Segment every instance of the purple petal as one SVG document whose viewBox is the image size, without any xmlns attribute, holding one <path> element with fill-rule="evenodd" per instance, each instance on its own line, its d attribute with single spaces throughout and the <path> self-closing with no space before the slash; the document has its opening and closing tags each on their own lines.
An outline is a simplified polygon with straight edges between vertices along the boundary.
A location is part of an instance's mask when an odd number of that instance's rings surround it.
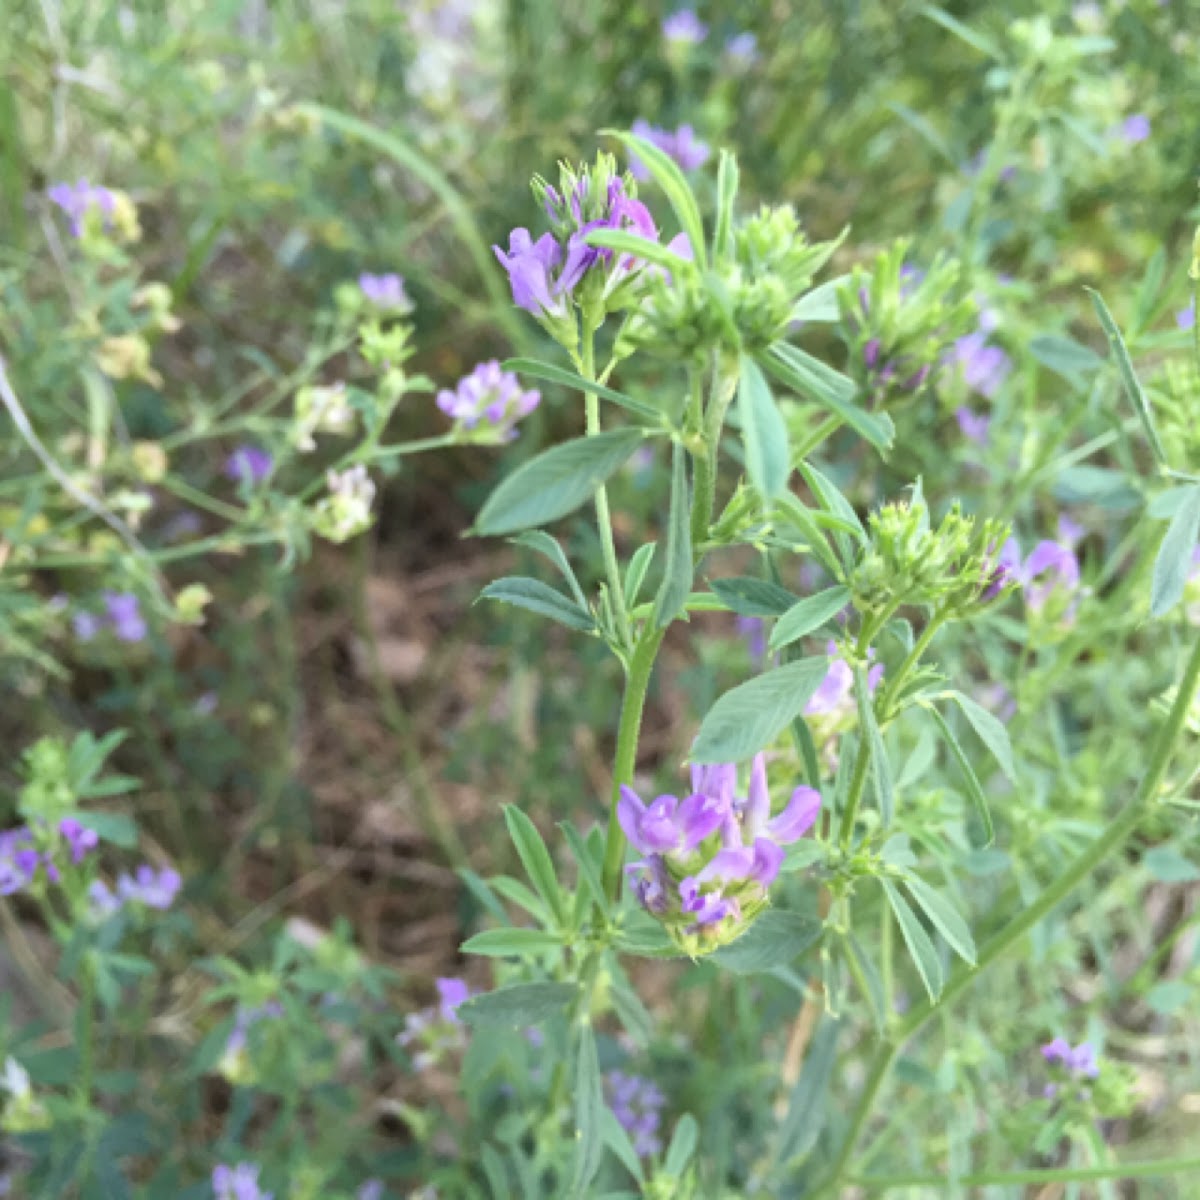
<svg viewBox="0 0 1200 1200">
<path fill-rule="evenodd" d="M 800 839 L 814 824 L 819 814 L 822 802 L 820 793 L 811 787 L 803 785 L 795 789 L 788 804 L 780 814 L 767 823 L 766 830 L 768 835 L 781 845 L 790 844 Z"/>
</svg>

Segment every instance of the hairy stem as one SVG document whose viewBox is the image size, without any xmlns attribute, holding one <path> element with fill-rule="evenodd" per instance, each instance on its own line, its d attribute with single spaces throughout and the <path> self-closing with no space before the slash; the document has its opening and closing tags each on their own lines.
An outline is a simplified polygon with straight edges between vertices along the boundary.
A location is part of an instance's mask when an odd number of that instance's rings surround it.
<svg viewBox="0 0 1200 1200">
<path fill-rule="evenodd" d="M 1007 951 L 1066 898 L 1070 893 L 1127 840 L 1156 798 L 1200 683 L 1200 638 L 1193 648 L 1171 710 L 1156 737 L 1149 766 L 1140 787 L 1105 830 L 1027 907 L 981 947 L 976 968 L 963 964 L 952 974 L 938 1002 L 926 999 L 914 1007 L 892 1035 L 880 1046 L 837 1157 L 819 1195 L 838 1195 L 858 1142 L 871 1115 L 877 1096 L 901 1047 L 927 1023 L 941 1005 L 948 1004 L 985 973 Z"/>
</svg>

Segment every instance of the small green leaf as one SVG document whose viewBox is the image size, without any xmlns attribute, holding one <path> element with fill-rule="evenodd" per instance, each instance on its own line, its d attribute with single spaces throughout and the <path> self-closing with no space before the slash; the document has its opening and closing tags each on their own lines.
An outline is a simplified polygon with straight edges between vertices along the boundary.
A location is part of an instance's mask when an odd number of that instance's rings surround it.
<svg viewBox="0 0 1200 1200">
<path fill-rule="evenodd" d="M 968 926 L 951 902 L 943 895 L 917 876 L 905 874 L 905 883 L 916 904 L 959 956 L 972 965 L 976 964 L 976 948 Z"/>
<path fill-rule="evenodd" d="M 738 402 L 747 471 L 750 482 L 765 502 L 769 502 L 785 490 L 790 468 L 787 427 L 758 365 L 748 355 L 741 358 Z"/>
<path fill-rule="evenodd" d="M 1166 465 L 1166 455 L 1154 425 L 1150 405 L 1134 369 L 1127 349 L 1118 326 L 1099 292 L 1090 288 L 1085 288 L 1091 297 L 1096 312 L 1108 340 L 1112 354 L 1117 363 L 1125 390 L 1139 417 L 1155 457 L 1160 464 Z"/>
<path fill-rule="evenodd" d="M 1039 335 L 1030 340 L 1029 349 L 1034 359 L 1070 382 L 1076 382 L 1081 375 L 1090 374 L 1102 367 L 1104 360 L 1088 347 L 1070 338 L 1056 335 Z"/>
<path fill-rule="evenodd" d="M 1161 544 L 1154 566 L 1151 600 L 1151 616 L 1158 617 L 1165 615 L 1182 599 L 1193 564 L 1192 558 L 1200 531 L 1200 487 L 1192 487 L 1171 520 Z"/>
<path fill-rule="evenodd" d="M 101 840 L 124 849 L 131 849 L 137 846 L 138 840 L 137 825 L 128 815 L 90 811 L 78 811 L 68 815 L 82 826 L 95 832 Z"/>
<path fill-rule="evenodd" d="M 511 539 L 513 543 L 533 550 L 543 555 L 556 566 L 571 589 L 574 597 L 580 608 L 587 612 L 587 601 L 573 570 L 558 540 L 541 530 L 529 530 Z"/>
<path fill-rule="evenodd" d="M 588 1196 L 591 1183 L 600 1165 L 604 1146 L 603 1129 L 604 1104 L 596 1043 L 590 1024 L 579 1028 L 574 1067 L 575 1125 L 576 1148 L 571 1195 L 581 1200 Z"/>
<path fill-rule="evenodd" d="M 663 267 L 670 271 L 689 268 L 692 263 L 661 243 L 632 232 L 598 228 L 587 233 L 584 239 L 587 244 L 594 247 L 610 249 L 619 253 L 629 254 Z"/>
<path fill-rule="evenodd" d="M 612 130 L 602 130 L 605 134 L 615 137 L 640 160 L 662 189 L 673 209 L 682 229 L 688 236 L 696 264 L 702 271 L 707 269 L 707 249 L 700 212 L 693 194 L 680 168 L 673 159 L 657 146 L 632 133 Z"/>
<path fill-rule="evenodd" d="M 605 1145 L 610 1149 L 639 1184 L 644 1187 L 646 1180 L 641 1161 L 627 1132 L 609 1108 L 605 1107 L 602 1116 L 602 1134 Z"/>
<path fill-rule="evenodd" d="M 563 897 L 556 878 L 552 860 L 543 840 L 532 820 L 520 808 L 509 804 L 503 811 L 510 836 L 532 884 L 551 912 L 562 922 L 564 918 Z"/>
<path fill-rule="evenodd" d="M 829 514 L 809 508 L 789 491 L 779 498 L 776 505 L 776 514 L 774 522 L 777 534 L 785 537 L 789 531 L 786 526 L 793 526 L 809 550 L 831 575 L 841 577 L 842 566 L 824 530 L 830 527 L 826 519 Z M 844 538 L 838 538 L 839 549 L 845 546 Z M 835 534 L 848 532 L 834 526 Z"/>
<path fill-rule="evenodd" d="M 885 993 L 882 979 L 871 955 L 864 950 L 857 938 L 851 934 L 843 937 L 842 942 L 847 958 L 857 965 L 857 977 L 861 978 L 860 987 L 863 992 L 877 1032 L 882 1033 L 886 1027 L 889 1015 L 887 1011 Z"/>
<path fill-rule="evenodd" d="M 798 467 L 825 511 L 840 519 L 856 539 L 863 543 L 868 540 L 865 528 L 851 504 L 827 476 L 810 463 L 804 463 Z"/>
<path fill-rule="evenodd" d="M 1200 878 L 1200 869 L 1172 847 L 1160 846 L 1148 851 L 1143 858 L 1143 864 L 1152 877 L 1161 882 L 1168 883 L 1194 882 Z"/>
<path fill-rule="evenodd" d="M 959 692 L 953 691 L 949 694 L 959 706 L 974 730 L 990 751 L 1005 775 L 1015 784 L 1017 780 L 1017 773 L 1010 739 L 1006 728 L 1000 720 L 973 700 Z"/>
<path fill-rule="evenodd" d="M 739 173 L 736 158 L 723 148 L 720 154 L 717 191 L 716 222 L 713 239 L 713 259 L 719 263 L 725 260 L 732 252 L 732 233 L 739 182 Z"/>
<path fill-rule="evenodd" d="M 676 1124 L 667 1152 L 664 1167 L 666 1174 L 675 1179 L 680 1179 L 688 1168 L 695 1154 L 699 1138 L 699 1127 L 694 1117 L 690 1114 L 685 1113 Z"/>
<path fill-rule="evenodd" d="M 643 439 L 643 433 L 635 429 L 618 429 L 592 436 L 571 440 L 541 453 L 504 479 L 489 497 L 479 515 L 475 531 L 484 535 L 502 535 L 549 523 L 573 512 L 593 496 L 598 488 L 625 463 Z"/>
<path fill-rule="evenodd" d="M 798 599 L 793 593 L 775 583 L 754 577 L 739 576 L 708 580 L 711 590 L 729 610 L 741 616 L 767 618 L 779 616 L 795 605 Z"/>
<path fill-rule="evenodd" d="M 828 664 L 824 657 L 811 657 L 773 669 L 727 692 L 718 699 L 703 720 L 692 751 L 691 761 L 702 764 L 737 762 L 747 759 L 770 743 L 800 714 L 827 674 Z"/>
<path fill-rule="evenodd" d="M 921 15 L 933 20 L 966 44 L 998 63 L 1003 63 L 1004 59 L 998 47 L 989 39 L 940 9 L 933 6 L 927 6 L 921 10 Z"/>
<path fill-rule="evenodd" d="M 599 866 L 589 847 L 574 825 L 568 822 L 560 822 L 559 827 L 563 832 L 579 867 L 580 881 L 590 894 L 593 902 L 598 905 L 606 917 L 610 916 L 611 908 L 604 890 Z"/>
<path fill-rule="evenodd" d="M 853 381 L 799 348 L 781 342 L 772 347 L 763 364 L 775 378 L 839 417 L 879 451 L 888 451 L 894 439 L 894 426 L 886 415 L 870 413 L 854 403 L 857 389 Z"/>
<path fill-rule="evenodd" d="M 944 974 L 941 961 L 931 940 L 916 914 L 895 886 L 886 878 L 879 879 L 898 922 L 903 937 L 931 1000 L 936 1002 L 944 986 Z"/>
<path fill-rule="evenodd" d="M 562 943 L 558 935 L 535 929 L 507 928 L 485 931 L 475 935 L 462 944 L 461 949 L 464 953 L 470 953 L 493 957 L 524 957 L 537 955 L 553 950 L 561 949 Z"/>
<path fill-rule="evenodd" d="M 818 629 L 844 609 L 849 602 L 851 593 L 849 588 L 839 585 L 799 601 L 780 617 L 772 633 L 769 644 L 772 650 L 777 650 Z"/>
<path fill-rule="evenodd" d="M 843 275 L 829 281 L 804 294 L 793 308 L 789 321 L 804 323 L 834 323 L 840 319 L 839 293 L 850 280 L 852 276 Z"/>
<path fill-rule="evenodd" d="M 777 1160 L 786 1166 L 808 1155 L 816 1144 L 831 1112 L 836 1111 L 836 1106 L 830 1103 L 829 1093 L 840 1026 L 838 1021 L 825 1016 L 816 1030 L 808 1053 L 805 1057 L 799 1078 L 789 1097 L 787 1112 L 780 1126 Z"/>
<path fill-rule="evenodd" d="M 560 1015 L 579 993 L 576 984 L 543 981 L 510 985 L 472 998 L 459 1006 L 455 1013 L 472 1028 L 509 1028 L 518 1029 L 542 1024 Z"/>
<path fill-rule="evenodd" d="M 1146 1002 L 1153 1012 L 1161 1016 L 1170 1016 L 1182 1010 L 1190 1004 L 1195 989 L 1183 980 L 1170 980 L 1161 982 L 1152 987 L 1146 995 Z"/>
<path fill-rule="evenodd" d="M 548 618 L 572 628 L 586 632 L 594 632 L 595 622 L 587 611 L 545 583 L 530 577 L 515 576 L 501 579 L 487 585 L 480 594 L 480 598 L 492 599 L 515 606 Z"/>
<path fill-rule="evenodd" d="M 890 763 L 874 709 L 865 666 L 856 665 L 853 671 L 855 696 L 860 724 L 866 739 L 873 787 L 884 827 L 891 826 L 894 815 L 894 785 Z"/>
<path fill-rule="evenodd" d="M 627 607 L 631 609 L 636 605 L 646 576 L 656 551 L 656 543 L 643 544 L 633 555 L 628 566 L 623 587 Z"/>
<path fill-rule="evenodd" d="M 924 706 L 931 716 L 960 768 L 983 835 L 982 840 L 972 839 L 973 845 L 977 848 L 990 845 L 994 839 L 994 827 L 986 797 L 981 785 L 969 761 L 942 714 L 929 703 Z"/>
<path fill-rule="evenodd" d="M 580 391 L 594 394 L 617 405 L 655 425 L 662 425 L 662 413 L 650 405 L 595 381 L 588 380 L 562 367 L 525 357 L 507 359 L 503 365 L 504 369 Z"/>
<path fill-rule="evenodd" d="M 806 952 L 821 938 L 823 927 L 821 922 L 798 913 L 777 909 L 768 909 L 735 941 L 713 953 L 709 958 L 719 966 L 738 974 L 751 974 L 768 971 L 776 967 L 789 964 Z"/>
<path fill-rule="evenodd" d="M 676 444 L 673 449 L 672 481 L 666 564 L 665 571 L 656 599 L 653 617 L 654 628 L 661 629 L 667 627 L 680 613 L 689 596 L 693 575 L 693 562 L 690 525 L 690 502 L 687 478 L 687 453 L 681 445 Z"/>
</svg>

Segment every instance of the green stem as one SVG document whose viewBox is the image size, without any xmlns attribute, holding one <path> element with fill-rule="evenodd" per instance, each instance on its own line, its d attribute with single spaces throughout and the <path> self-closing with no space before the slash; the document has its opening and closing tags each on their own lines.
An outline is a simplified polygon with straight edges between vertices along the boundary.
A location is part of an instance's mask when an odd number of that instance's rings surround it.
<svg viewBox="0 0 1200 1200">
<path fill-rule="evenodd" d="M 81 963 L 77 1019 L 78 1092 L 81 1103 L 90 1110 L 94 1075 L 95 1009 L 95 967 L 89 955 L 85 955 Z"/>
<path fill-rule="evenodd" d="M 843 852 L 848 852 L 857 812 L 864 789 L 870 757 L 866 737 L 861 737 L 857 749 L 853 772 L 839 826 L 838 840 Z"/>
<path fill-rule="evenodd" d="M 960 1188 L 1064 1182 L 1091 1182 L 1109 1180 L 1126 1180 L 1180 1175 L 1191 1172 L 1200 1172 L 1200 1157 L 1193 1156 L 1142 1162 L 1120 1163 L 1091 1166 L 985 1172 L 958 1177 L 952 1181 L 945 1176 L 897 1175 L 853 1178 L 847 1181 L 851 1186 L 871 1191 L 884 1191 L 902 1187 L 927 1187 Z"/>
<path fill-rule="evenodd" d="M 893 674 L 885 688 L 879 706 L 880 724 L 889 718 L 892 706 L 900 688 L 910 672 L 918 663 L 936 634 L 947 619 L 947 613 L 939 611 L 933 615 L 908 655 Z"/>
<path fill-rule="evenodd" d="M 819 1195 L 837 1195 L 878 1094 L 902 1045 L 917 1033 L 941 1006 L 947 1005 L 985 973 L 1000 957 L 1064 900 L 1086 878 L 1129 837 L 1141 821 L 1149 804 L 1156 798 L 1200 683 L 1200 639 L 1196 640 L 1172 707 L 1155 741 L 1149 767 L 1135 796 L 1129 800 L 1101 835 L 1082 851 L 1056 880 L 1042 891 L 1036 899 L 981 947 L 975 969 L 963 964 L 953 973 L 938 1002 L 926 999 L 914 1007 L 889 1039 L 880 1046 L 837 1158 Z"/>
<path fill-rule="evenodd" d="M 617 556 L 606 487 L 603 483 L 595 493 L 595 508 L 609 592 L 609 599 L 616 621 L 618 633 L 625 647 L 631 646 L 633 639 L 630 622 L 626 608 Z M 585 320 L 584 324 L 580 365 L 582 377 L 590 381 L 596 380 L 595 363 L 594 328 Z M 588 437 L 601 433 L 599 397 L 590 392 L 585 392 L 586 433 Z"/>
<path fill-rule="evenodd" d="M 844 422 L 842 418 L 834 415 L 829 415 L 813 428 L 803 441 L 795 448 L 792 454 L 793 462 L 799 463 L 807 459 L 809 455 L 840 428 Z"/>
<path fill-rule="evenodd" d="M 666 631 L 647 626 L 637 641 L 628 668 L 618 731 L 603 869 L 603 883 L 606 894 L 612 902 L 618 898 L 625 847 L 625 839 L 617 818 L 617 807 L 621 786 L 632 781 L 635 766 L 637 745 L 649 682 L 656 656 Z"/>
</svg>

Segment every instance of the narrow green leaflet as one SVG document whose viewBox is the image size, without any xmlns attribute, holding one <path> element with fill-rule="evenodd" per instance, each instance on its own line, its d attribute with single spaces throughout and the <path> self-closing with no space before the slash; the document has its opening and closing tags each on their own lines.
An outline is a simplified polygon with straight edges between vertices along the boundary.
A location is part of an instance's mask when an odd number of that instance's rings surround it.
<svg viewBox="0 0 1200 1200">
<path fill-rule="evenodd" d="M 775 521 L 776 531 L 783 537 L 787 531 L 780 526 L 793 525 L 809 551 L 817 557 L 825 568 L 836 577 L 841 575 L 842 569 L 837 556 L 824 532 L 826 525 L 823 519 L 829 515 L 809 508 L 790 492 L 780 497 L 777 503 Z M 844 538 L 839 540 L 839 549 L 845 545 Z"/>
<path fill-rule="evenodd" d="M 1103 366 L 1103 359 L 1088 347 L 1069 338 L 1056 335 L 1040 335 L 1030 340 L 1029 349 L 1035 360 L 1069 381 L 1077 382 L 1081 375 L 1091 374 Z"/>
<path fill-rule="evenodd" d="M 711 955 L 710 959 L 719 966 L 738 974 L 750 974 L 767 971 L 779 966 L 790 963 L 806 952 L 820 939 L 823 927 L 821 922 L 798 913 L 779 909 L 769 909 L 760 916 L 741 937 Z"/>
<path fill-rule="evenodd" d="M 1161 544 L 1154 566 L 1151 599 L 1151 616 L 1158 617 L 1165 615 L 1182 599 L 1192 566 L 1192 557 L 1200 531 L 1200 487 L 1191 487 L 1171 520 Z"/>
<path fill-rule="evenodd" d="M 802 711 L 825 677 L 829 665 L 824 657 L 812 657 L 773 669 L 727 692 L 718 699 L 703 720 L 690 759 L 701 764 L 736 762 L 747 759 L 773 741 Z"/>
<path fill-rule="evenodd" d="M 891 881 L 880 877 L 880 883 L 895 914 L 904 940 L 931 1000 L 936 1002 L 944 986 L 944 973 L 941 961 L 934 946 L 925 929 L 909 904 Z"/>
<path fill-rule="evenodd" d="M 1091 297 L 1093 305 L 1108 340 L 1112 354 L 1117 363 L 1125 390 L 1141 421 L 1146 435 L 1155 456 L 1160 465 L 1166 465 L 1166 455 L 1154 425 L 1150 405 L 1138 379 L 1120 331 L 1108 308 L 1099 292 L 1090 288 L 1085 288 Z"/>
<path fill-rule="evenodd" d="M 504 479 L 488 498 L 479 515 L 475 532 L 484 535 L 502 535 L 549 523 L 573 512 L 591 498 L 599 487 L 624 464 L 643 439 L 643 433 L 635 429 L 619 429 L 566 442 L 541 453 Z"/>
<path fill-rule="evenodd" d="M 877 1032 L 881 1033 L 885 1030 L 889 1016 L 882 979 L 872 957 L 852 933 L 843 937 L 841 943 L 848 961 L 853 964 L 852 973 L 859 984 Z"/>
<path fill-rule="evenodd" d="M 738 576 L 709 580 L 709 587 L 729 610 L 743 616 L 766 618 L 778 616 L 787 611 L 796 603 L 798 598 L 786 589 L 769 581 L 753 577 Z"/>
<path fill-rule="evenodd" d="M 600 869 L 596 859 L 583 838 L 573 824 L 566 822 L 560 822 L 559 827 L 563 832 L 579 867 L 580 880 L 591 896 L 592 901 L 599 906 L 606 917 L 610 916 L 611 908 L 602 885 Z"/>
<path fill-rule="evenodd" d="M 951 16 L 938 7 L 927 6 L 921 10 L 921 15 L 933 20 L 962 41 L 998 63 L 1002 63 L 1004 59 L 999 49 L 992 41 Z"/>
<path fill-rule="evenodd" d="M 604 1143 L 620 1161 L 625 1168 L 641 1186 L 645 1186 L 645 1174 L 639 1157 L 626 1130 L 620 1123 L 610 1109 L 606 1105 L 602 1115 L 602 1134 Z"/>
<path fill-rule="evenodd" d="M 661 243 L 631 232 L 606 229 L 595 229 L 585 235 L 585 240 L 588 245 L 630 254 L 664 267 L 669 271 L 688 266 L 690 262 Z"/>
<path fill-rule="evenodd" d="M 949 164 L 957 170 L 959 162 L 942 136 L 923 115 L 903 104 L 895 101 L 889 101 L 885 106 L 905 123 Z"/>
<path fill-rule="evenodd" d="M 597 382 L 587 380 L 564 368 L 527 357 L 518 357 L 505 360 L 504 369 L 580 391 L 592 393 L 617 405 L 656 425 L 662 425 L 663 414 L 650 405 Z"/>
<path fill-rule="evenodd" d="M 793 308 L 790 321 L 810 324 L 817 323 L 834 323 L 840 319 L 839 293 L 850 279 L 850 275 L 842 275 L 815 288 L 803 295 Z"/>
<path fill-rule="evenodd" d="M 699 1140 L 699 1127 L 694 1117 L 686 1112 L 677 1123 L 667 1151 L 664 1169 L 667 1175 L 676 1179 L 681 1178 L 693 1159 Z"/>
<path fill-rule="evenodd" d="M 990 845 L 994 839 L 994 827 L 984 791 L 969 761 L 942 714 L 931 704 L 923 705 L 930 714 L 960 768 L 967 787 L 968 795 L 974 807 L 982 835 L 981 839 L 971 838 L 976 847 Z"/>
<path fill-rule="evenodd" d="M 713 239 L 713 257 L 718 263 L 728 256 L 732 248 L 732 231 L 737 193 L 739 186 L 739 171 L 736 160 L 728 151 L 722 150 L 720 154 L 717 191 L 716 222 Z"/>
<path fill-rule="evenodd" d="M 481 1153 L 481 1163 L 494 1200 L 511 1200 L 512 1193 L 509 1183 L 509 1177 L 502 1158 L 498 1151 L 489 1144 L 484 1144 Z"/>
<path fill-rule="evenodd" d="M 786 489 L 790 466 L 787 428 L 761 370 L 752 358 L 744 355 L 741 360 L 738 402 L 747 471 L 750 482 L 767 504 Z"/>
<path fill-rule="evenodd" d="M 523 865 L 534 887 L 551 912 L 562 922 L 565 916 L 562 893 L 557 881 L 552 860 L 543 840 L 532 820 L 520 809 L 513 805 L 507 805 L 503 811 L 509 833 Z"/>
<path fill-rule="evenodd" d="M 138 843 L 137 825 L 132 818 L 124 814 L 110 813 L 94 811 L 78 811 L 68 815 L 84 827 L 96 833 L 99 839 L 125 849 L 135 848 Z"/>
<path fill-rule="evenodd" d="M 890 826 L 894 816 L 894 784 L 888 755 L 876 717 L 867 677 L 867 669 L 857 664 L 854 668 L 854 690 L 860 724 L 864 734 L 869 755 L 871 777 L 876 798 L 884 826 Z"/>
<path fill-rule="evenodd" d="M 890 448 L 894 439 L 894 425 L 885 415 L 871 413 L 854 403 L 857 390 L 853 381 L 799 348 L 782 343 L 773 347 L 764 359 L 764 366 L 778 380 L 835 414 L 878 450 L 882 452 Z"/>
<path fill-rule="evenodd" d="M 590 613 L 545 583 L 531 577 L 513 576 L 497 580 L 485 587 L 480 594 L 480 598 L 492 599 L 525 609 L 580 631 L 591 632 L 595 630 L 595 623 Z"/>
<path fill-rule="evenodd" d="M 474 997 L 460 1005 L 456 1011 L 459 1017 L 474 1028 L 522 1028 L 541 1024 L 561 1015 L 578 994 L 578 988 L 575 984 L 544 981 L 516 984 Z"/>
<path fill-rule="evenodd" d="M 604 1133 L 603 1116 L 605 1111 L 595 1036 L 590 1025 L 584 1025 L 579 1029 L 574 1071 L 576 1148 L 572 1187 L 572 1195 L 580 1200 L 588 1196 L 591 1183 L 599 1168 L 604 1148 Z"/>
<path fill-rule="evenodd" d="M 904 882 L 912 898 L 931 923 L 942 935 L 950 946 L 959 956 L 972 965 L 976 964 L 976 948 L 968 926 L 953 904 L 943 895 L 916 875 L 905 874 Z"/>
<path fill-rule="evenodd" d="M 650 542 L 639 547 L 632 557 L 628 566 L 623 586 L 625 599 L 627 607 L 632 609 L 636 604 L 647 573 L 656 552 L 657 543 Z"/>
<path fill-rule="evenodd" d="M 1006 728 L 1000 720 L 973 700 L 959 692 L 953 690 L 949 695 L 959 706 L 974 730 L 990 751 L 1004 773 L 1013 783 L 1017 782 L 1016 768 L 1010 739 Z"/>
<path fill-rule="evenodd" d="M 541 530 L 531 530 L 520 534 L 512 539 L 513 543 L 533 550 L 543 555 L 556 566 L 571 589 L 574 597 L 580 608 L 587 610 L 587 601 L 573 570 L 558 540 Z"/>
<path fill-rule="evenodd" d="M 828 1094 L 836 1053 L 837 1040 L 840 1029 L 839 1021 L 825 1017 L 816 1030 L 798 1080 L 789 1097 L 788 1108 L 779 1131 L 779 1144 L 776 1159 L 786 1169 L 813 1149 L 823 1129 L 831 1109 Z"/>
<path fill-rule="evenodd" d="M 632 133 L 608 129 L 602 132 L 617 139 L 637 156 L 662 189 L 673 209 L 683 231 L 689 238 L 696 264 L 702 271 L 707 269 L 707 248 L 699 208 L 681 169 L 669 155 L 655 145 Z"/>
<path fill-rule="evenodd" d="M 825 510 L 841 520 L 847 529 L 855 531 L 853 535 L 862 542 L 868 541 L 866 532 L 859 517 L 850 503 L 832 481 L 817 468 L 810 463 L 804 463 L 799 468 L 814 493 Z"/>
<path fill-rule="evenodd" d="M 655 628 L 662 629 L 671 623 L 681 612 L 689 596 L 693 575 L 693 562 L 690 525 L 690 501 L 687 477 L 687 454 L 680 444 L 673 446 L 672 481 L 666 563 L 664 575 L 656 598 L 653 619 Z"/>
<path fill-rule="evenodd" d="M 771 635 L 769 645 L 772 650 L 779 649 L 818 629 L 844 609 L 849 602 L 851 593 L 849 588 L 839 585 L 801 600 L 780 617 Z"/>
<path fill-rule="evenodd" d="M 461 947 L 462 952 L 494 957 L 526 957 L 561 948 L 562 942 L 558 935 L 541 930 L 517 928 L 505 928 L 485 931 L 468 939 Z"/>
</svg>

